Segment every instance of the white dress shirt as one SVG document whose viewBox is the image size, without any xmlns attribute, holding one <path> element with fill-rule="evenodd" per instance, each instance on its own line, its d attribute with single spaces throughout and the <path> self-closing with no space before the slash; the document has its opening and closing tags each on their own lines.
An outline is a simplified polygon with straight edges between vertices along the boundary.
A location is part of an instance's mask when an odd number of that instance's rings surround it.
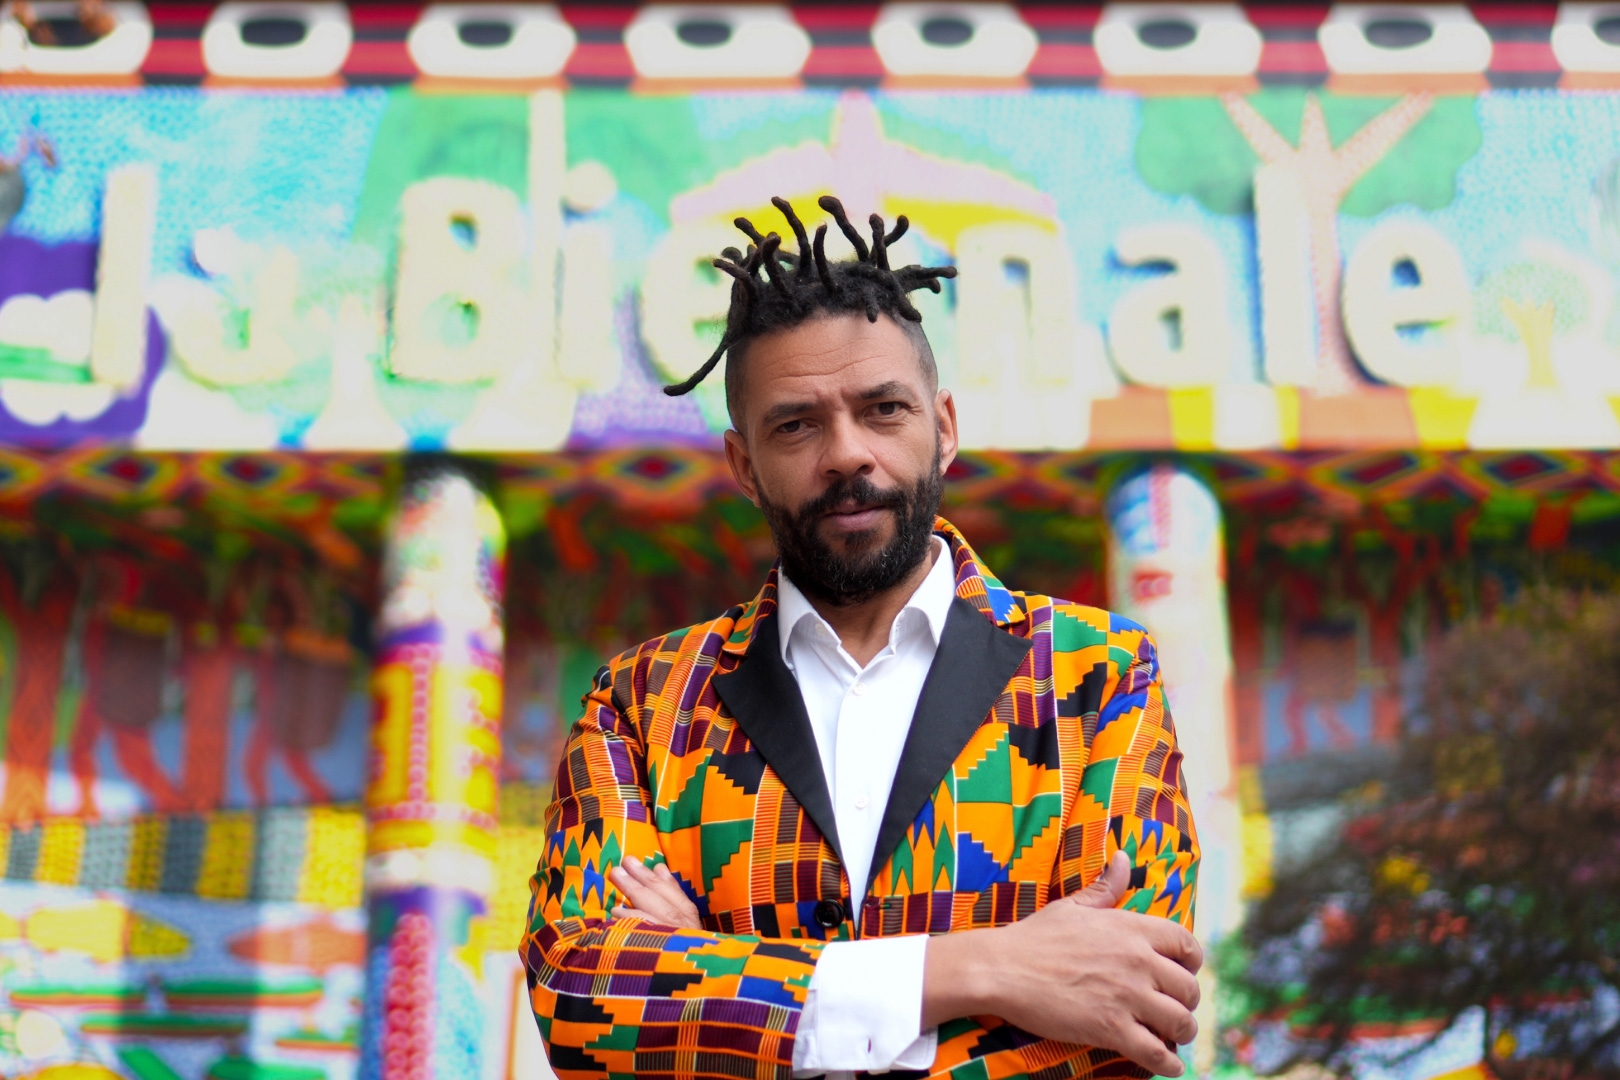
<svg viewBox="0 0 1620 1080">
<path fill-rule="evenodd" d="M 930 571 L 892 624 L 888 644 L 863 669 L 842 646 L 836 633 L 784 574 L 779 576 L 777 617 L 782 658 L 797 681 L 813 730 L 832 803 L 854 910 L 851 917 L 859 919 L 879 830 L 911 722 L 955 595 L 952 562 L 946 543 L 935 536 L 935 558 Z M 797 1032 L 793 1062 L 796 1077 L 825 1073 L 835 1080 L 859 1070 L 928 1069 L 937 1047 L 937 1028 L 920 1032 L 926 935 L 828 943 L 815 967 Z"/>
</svg>

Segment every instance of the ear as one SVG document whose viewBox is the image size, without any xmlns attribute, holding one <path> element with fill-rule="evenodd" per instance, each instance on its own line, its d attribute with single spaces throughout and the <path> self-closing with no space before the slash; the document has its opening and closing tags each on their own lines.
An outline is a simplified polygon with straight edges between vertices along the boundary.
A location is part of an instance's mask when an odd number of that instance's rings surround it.
<svg viewBox="0 0 1620 1080">
<path fill-rule="evenodd" d="M 751 456 L 743 436 L 734 430 L 728 429 L 723 435 L 726 460 L 734 479 L 746 497 L 758 507 L 759 500 L 751 463 Z"/>
<path fill-rule="evenodd" d="M 942 473 L 946 471 L 954 460 L 959 448 L 958 440 L 957 417 L 954 400 L 949 390 L 942 388 L 936 394 L 935 412 L 941 455 L 940 468 Z"/>
</svg>

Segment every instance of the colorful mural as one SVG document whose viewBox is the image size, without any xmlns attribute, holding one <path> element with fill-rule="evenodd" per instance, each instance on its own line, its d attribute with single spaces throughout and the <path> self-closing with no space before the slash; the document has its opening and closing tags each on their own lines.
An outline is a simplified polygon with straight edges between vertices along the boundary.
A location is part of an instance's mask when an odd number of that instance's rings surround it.
<svg viewBox="0 0 1620 1080">
<path fill-rule="evenodd" d="M 95 436 L 153 449 L 530 450 L 658 444 L 712 446 L 724 419 L 715 392 L 672 401 L 657 391 L 707 355 L 727 289 L 702 261 L 733 240 L 730 218 L 743 211 L 770 222 L 769 195 L 809 198 L 834 189 L 852 208 L 910 215 L 909 258 L 954 260 L 963 272 L 925 312 L 946 381 L 958 393 L 969 447 L 1008 449 L 1161 449 L 1602 447 L 1620 445 L 1620 330 L 1615 322 L 1615 97 L 1605 94 L 1519 93 L 1367 95 L 1274 86 L 1239 94 L 1146 97 L 1073 88 L 1012 95 L 845 90 L 639 95 L 616 90 L 471 95 L 363 87 L 309 94 L 151 87 L 114 97 L 91 92 L 12 90 L 0 109 L 0 143 L 20 139 L 19 203 L 0 240 L 0 437 L 59 448 Z"/>
</svg>

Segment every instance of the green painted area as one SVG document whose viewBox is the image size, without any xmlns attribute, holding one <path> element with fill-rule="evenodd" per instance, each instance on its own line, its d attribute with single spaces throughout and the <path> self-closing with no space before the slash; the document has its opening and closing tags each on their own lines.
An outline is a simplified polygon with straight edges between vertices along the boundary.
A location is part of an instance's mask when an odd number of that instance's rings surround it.
<svg viewBox="0 0 1620 1080">
<path fill-rule="evenodd" d="M 1590 305 L 1587 286 L 1571 269 L 1541 261 L 1524 261 L 1511 264 L 1489 275 L 1475 291 L 1473 305 L 1475 331 L 1515 342 L 1523 339 L 1521 328 L 1504 309 L 1504 302 L 1511 302 L 1526 306 L 1550 306 L 1552 310 L 1552 333 L 1566 332 L 1579 326 L 1587 320 Z"/>
<path fill-rule="evenodd" d="M 997 803 L 1004 804 L 1012 802 L 1011 771 L 1011 747 L 1004 731 L 1001 738 L 970 770 L 967 777 L 959 781 L 957 789 L 957 801 L 964 803 Z"/>
<path fill-rule="evenodd" d="M 1106 807 L 1110 802 L 1119 759 L 1109 759 L 1088 765 L 1081 776 L 1081 793 L 1091 796 Z"/>
<path fill-rule="evenodd" d="M 569 165 L 595 159 L 614 173 L 620 192 L 639 202 L 666 225 L 672 197 L 710 183 L 716 175 L 776 149 L 809 141 L 827 143 L 836 99 L 833 95 L 792 96 L 792 108 L 772 115 L 761 109 L 758 124 L 719 137 L 702 131 L 692 98 L 682 95 L 628 95 L 616 90 L 573 90 L 566 97 L 565 118 Z"/>
<path fill-rule="evenodd" d="M 320 979 L 312 977 L 268 979 L 249 978 L 243 979 L 211 978 L 164 981 L 162 987 L 165 996 L 216 996 L 237 997 L 242 996 L 267 997 L 301 995 L 323 992 L 324 984 Z"/>
<path fill-rule="evenodd" d="M 226 1056 L 210 1066 L 206 1075 L 209 1080 L 326 1080 L 327 1072 L 323 1069 L 315 1066 L 260 1062 L 249 1058 L 237 1056 Z"/>
<path fill-rule="evenodd" d="M 1238 129 L 1218 97 L 1150 97 L 1143 99 L 1141 126 L 1134 152 L 1138 176 L 1150 187 L 1166 194 L 1191 196 L 1214 213 L 1245 214 L 1252 211 L 1253 175 L 1261 160 Z M 1483 141 L 1473 96 L 1437 97 L 1429 111 L 1353 185 L 1340 205 L 1340 213 L 1367 218 L 1399 204 L 1434 211 L 1449 206 L 1454 196 L 1456 171 L 1478 151 Z M 1296 88 L 1269 88 L 1247 97 L 1248 102 L 1289 144 L 1297 147 L 1308 96 L 1318 99 L 1331 143 L 1336 149 L 1400 99 L 1392 97 L 1341 96 Z"/>
<path fill-rule="evenodd" d="M 424 95 L 403 87 L 391 92 L 374 138 L 354 222 L 353 238 L 388 253 L 396 244 L 400 198 L 407 187 L 425 178 L 445 176 L 484 180 L 507 188 L 525 198 L 528 184 L 529 102 L 525 96 L 471 95 Z"/>
<path fill-rule="evenodd" d="M 0 343 L 0 379 L 17 379 L 48 383 L 87 384 L 92 381 L 88 366 L 58 361 L 51 350 Z"/>
<path fill-rule="evenodd" d="M 249 1022 L 245 1017 L 232 1016 L 212 1017 L 155 1013 L 116 1012 L 91 1014 L 82 1019 L 81 1028 L 82 1033 L 115 1037 L 214 1038 L 239 1035 L 248 1030 Z"/>
<path fill-rule="evenodd" d="M 1019 169 L 1003 154 L 984 142 L 968 138 L 959 132 L 943 129 L 915 118 L 892 101 L 878 99 L 878 110 L 884 135 L 890 139 L 943 159 L 987 167 L 1035 186 L 1037 178 Z"/>
<path fill-rule="evenodd" d="M 117 1049 L 116 1054 L 121 1064 L 133 1074 L 136 1080 L 181 1080 L 180 1074 L 174 1071 L 156 1052 L 146 1047 L 122 1047 Z"/>
<path fill-rule="evenodd" d="M 1153 890 L 1143 888 L 1139 890 L 1123 905 L 1121 909 L 1147 915 L 1155 898 Z"/>
<path fill-rule="evenodd" d="M 1053 649 L 1057 652 L 1071 652 L 1094 646 L 1107 644 L 1107 634 L 1105 630 L 1096 628 L 1090 624 L 1060 611 L 1054 614 L 1052 626 Z"/>
<path fill-rule="evenodd" d="M 9 997 L 14 1004 L 70 1003 L 142 1001 L 148 992 L 144 985 L 119 982 L 91 982 L 46 982 L 17 985 L 9 989 Z"/>
</svg>

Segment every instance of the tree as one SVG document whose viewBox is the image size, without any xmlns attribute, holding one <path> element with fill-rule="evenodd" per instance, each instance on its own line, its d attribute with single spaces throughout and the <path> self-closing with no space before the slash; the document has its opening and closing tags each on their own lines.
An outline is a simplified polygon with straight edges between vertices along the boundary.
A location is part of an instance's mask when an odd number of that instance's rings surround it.
<svg viewBox="0 0 1620 1080">
<path fill-rule="evenodd" d="M 1620 1077 L 1620 740 L 1620 598 L 1531 589 L 1495 613 L 1454 627 L 1426 653 L 1419 713 L 1388 782 L 1349 805 L 1337 840 L 1300 865 L 1277 867 L 1275 888 L 1252 912 L 1243 937 L 1244 963 L 1235 978 L 1247 996 L 1249 1017 L 1233 1034 L 1286 1024 L 1288 1054 L 1254 1064 L 1268 1071 L 1304 1061 L 1347 1074 L 1370 1034 L 1422 1030 L 1436 1037 L 1483 1015 L 1482 1055 L 1490 1071 L 1507 1078 Z"/>
<path fill-rule="evenodd" d="M 1190 194 L 1213 213 L 1252 214 L 1255 172 L 1264 165 L 1297 171 L 1309 218 L 1310 262 L 1316 321 L 1317 390 L 1342 391 L 1363 382 L 1350 355 L 1341 324 L 1339 290 L 1342 265 L 1337 223 L 1339 213 L 1370 217 L 1401 203 L 1437 210 L 1452 202 L 1456 172 L 1478 149 L 1482 140 L 1472 98 L 1416 94 L 1398 98 L 1349 98 L 1292 90 L 1268 90 L 1246 97 L 1228 93 L 1218 98 L 1152 98 L 1145 100 L 1136 150 L 1137 171 L 1148 186 L 1168 194 Z M 1284 132 L 1298 132 L 1293 142 Z"/>
</svg>

